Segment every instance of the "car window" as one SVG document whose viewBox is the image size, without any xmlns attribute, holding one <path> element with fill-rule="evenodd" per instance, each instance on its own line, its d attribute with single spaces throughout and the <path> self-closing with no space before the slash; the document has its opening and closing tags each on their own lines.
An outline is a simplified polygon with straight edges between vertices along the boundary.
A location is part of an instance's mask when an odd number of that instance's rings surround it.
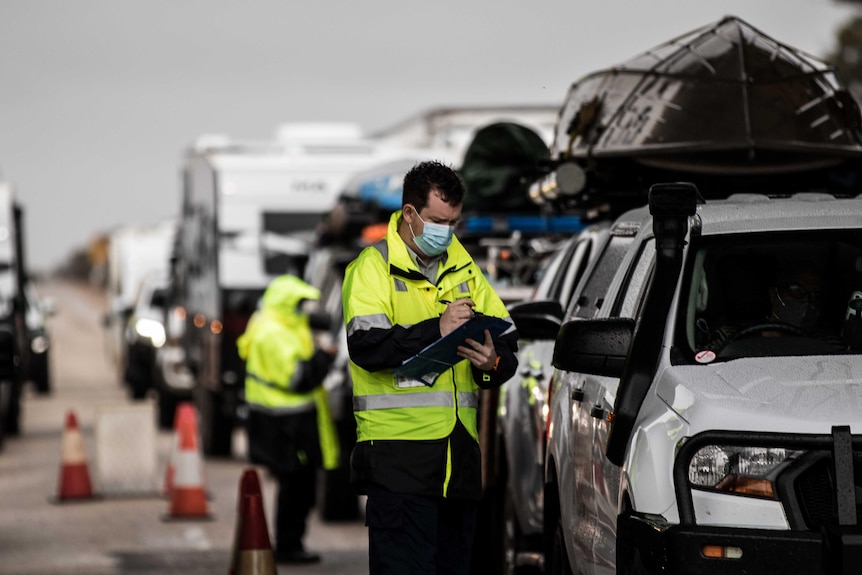
<svg viewBox="0 0 862 575">
<path fill-rule="evenodd" d="M 651 238 L 640 247 L 635 265 L 629 267 L 629 272 L 621 287 L 618 298 L 611 315 L 619 317 L 634 318 L 638 317 L 640 308 L 646 292 L 646 288 L 651 278 L 655 260 L 655 240 Z"/>
<path fill-rule="evenodd" d="M 689 361 L 700 363 L 731 360 L 742 357 L 855 353 L 862 351 L 862 233 L 855 231 L 816 230 L 807 232 L 733 235 L 694 239 L 687 258 L 676 326 L 675 345 Z"/>
<path fill-rule="evenodd" d="M 579 318 L 593 318 L 603 306 L 608 288 L 631 245 L 634 239 L 631 235 L 615 235 L 610 238 L 591 273 L 585 282 L 576 299 L 572 301 L 567 316 Z"/>
<path fill-rule="evenodd" d="M 545 268 L 540 272 L 541 276 L 536 286 L 535 293 L 536 298 L 541 299 L 557 299 L 564 274 L 564 270 L 568 262 L 571 261 L 571 256 L 577 244 L 577 238 L 574 237 L 561 244 L 557 252 L 551 259 Z"/>
<path fill-rule="evenodd" d="M 592 250 L 593 234 L 587 234 L 575 239 L 568 241 L 554 258 L 549 266 L 545 276 L 536 291 L 536 296 L 541 299 L 557 300 L 563 307 L 568 305 L 572 293 L 585 270 Z"/>
<path fill-rule="evenodd" d="M 560 286 L 559 292 L 554 296 L 563 306 L 567 305 L 571 298 L 572 293 L 577 285 L 585 270 L 589 261 L 593 243 L 591 236 L 588 236 L 577 243 L 576 247 L 572 255 Z"/>
</svg>

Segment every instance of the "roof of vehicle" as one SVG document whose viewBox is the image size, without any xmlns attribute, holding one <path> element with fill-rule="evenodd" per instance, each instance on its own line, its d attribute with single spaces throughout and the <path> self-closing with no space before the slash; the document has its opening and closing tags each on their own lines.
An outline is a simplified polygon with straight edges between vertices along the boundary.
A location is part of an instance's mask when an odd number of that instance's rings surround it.
<svg viewBox="0 0 862 575">
<path fill-rule="evenodd" d="M 454 163 L 459 163 L 475 132 L 483 126 L 498 122 L 517 122 L 535 131 L 545 140 L 550 142 L 559 109 L 558 104 L 543 104 L 498 105 L 476 106 L 458 106 L 433 108 L 401 121 L 376 133 L 374 137 L 411 147 L 449 149 L 458 160 Z"/>
<path fill-rule="evenodd" d="M 698 204 L 695 225 L 698 234 L 704 236 L 741 233 L 839 229 L 862 229 L 862 194 L 854 198 L 841 198 L 828 194 L 802 193 L 780 198 L 757 194 L 733 194 L 725 199 L 709 199 Z M 646 226 L 645 233 L 651 234 L 651 217 L 647 205 L 624 212 L 615 220 L 611 228 L 612 235 L 635 235 Z"/>
<path fill-rule="evenodd" d="M 725 200 L 716 200 L 708 201 L 698 206 L 697 216 L 700 222 L 700 234 L 705 235 L 767 231 L 785 231 L 789 230 L 862 228 L 862 195 L 855 198 L 836 198 L 827 194 L 802 193 L 786 198 L 771 198 L 764 195 L 747 194 L 732 196 Z"/>
</svg>

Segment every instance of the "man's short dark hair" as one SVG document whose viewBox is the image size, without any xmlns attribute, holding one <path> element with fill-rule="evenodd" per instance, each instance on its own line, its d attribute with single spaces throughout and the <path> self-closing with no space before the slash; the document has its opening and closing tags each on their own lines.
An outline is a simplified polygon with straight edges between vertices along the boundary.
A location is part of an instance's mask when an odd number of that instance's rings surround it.
<svg viewBox="0 0 862 575">
<path fill-rule="evenodd" d="M 435 189 L 440 195 L 441 199 L 449 205 L 456 206 L 462 204 L 466 189 L 462 179 L 454 169 L 437 161 L 425 161 L 416 165 L 408 171 L 404 178 L 402 200 L 402 205 L 410 204 L 420 211 L 426 206 L 430 192 Z"/>
</svg>

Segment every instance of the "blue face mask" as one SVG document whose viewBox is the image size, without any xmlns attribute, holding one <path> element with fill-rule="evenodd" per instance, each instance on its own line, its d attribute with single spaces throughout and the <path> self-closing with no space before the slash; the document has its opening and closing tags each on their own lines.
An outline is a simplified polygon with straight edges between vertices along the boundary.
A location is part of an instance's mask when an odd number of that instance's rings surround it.
<svg viewBox="0 0 862 575">
<path fill-rule="evenodd" d="M 450 226 L 431 222 L 425 222 L 415 210 L 416 216 L 424 223 L 423 233 L 417 237 L 410 226 L 411 233 L 416 244 L 423 254 L 427 256 L 436 256 L 445 252 L 450 245 L 452 241 L 454 230 L 454 226 Z"/>
</svg>

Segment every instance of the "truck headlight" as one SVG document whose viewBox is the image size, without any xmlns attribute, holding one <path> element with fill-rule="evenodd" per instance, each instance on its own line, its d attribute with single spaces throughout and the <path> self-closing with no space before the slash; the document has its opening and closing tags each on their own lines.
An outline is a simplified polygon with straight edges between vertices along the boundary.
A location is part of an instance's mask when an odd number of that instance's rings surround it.
<svg viewBox="0 0 862 575">
<path fill-rule="evenodd" d="M 36 354 L 43 354 L 49 349 L 50 345 L 50 341 L 46 336 L 42 335 L 38 335 L 32 339 L 30 343 L 31 351 Z"/>
<path fill-rule="evenodd" d="M 154 347 L 159 348 L 164 345 L 166 339 L 164 327 L 160 322 L 150 319 L 142 318 L 135 321 L 135 330 L 138 335 L 145 338 L 150 339 Z"/>
<path fill-rule="evenodd" d="M 777 500 L 773 482 L 781 470 L 803 452 L 781 448 L 749 447 L 740 447 L 709 445 L 698 450 L 689 462 L 688 477 L 692 486 L 733 494 L 745 495 Z"/>
</svg>

